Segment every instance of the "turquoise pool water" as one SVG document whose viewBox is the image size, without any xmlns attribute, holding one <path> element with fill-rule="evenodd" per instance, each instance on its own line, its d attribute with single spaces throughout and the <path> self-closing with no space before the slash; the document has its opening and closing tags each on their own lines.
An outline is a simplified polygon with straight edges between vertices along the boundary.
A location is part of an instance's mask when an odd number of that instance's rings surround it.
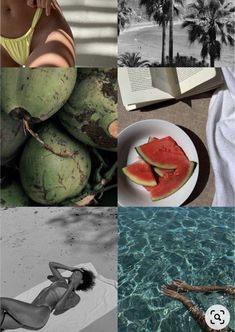
<svg viewBox="0 0 235 332">
<path fill-rule="evenodd" d="M 235 232 L 234 209 L 226 208 L 130 208 L 119 208 L 118 218 L 119 226 L 119 242 L 118 257 L 119 265 L 118 269 L 119 277 L 119 311 L 118 323 L 120 332 L 200 332 L 199 328 L 186 309 L 181 303 L 164 295 L 161 290 L 161 286 L 175 279 L 181 279 L 193 285 L 225 284 L 234 285 L 235 241 Z M 230 327 L 235 330 L 235 317 L 234 312 L 235 298 L 215 293 L 207 295 L 200 293 L 187 294 L 204 312 L 211 304 L 222 304 L 230 311 L 231 315 Z"/>
</svg>

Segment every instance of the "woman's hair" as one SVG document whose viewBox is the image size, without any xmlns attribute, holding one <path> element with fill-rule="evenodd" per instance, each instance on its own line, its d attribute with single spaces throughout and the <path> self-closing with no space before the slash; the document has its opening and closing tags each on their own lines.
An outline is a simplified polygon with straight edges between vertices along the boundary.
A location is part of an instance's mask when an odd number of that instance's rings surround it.
<svg viewBox="0 0 235 332">
<path fill-rule="evenodd" d="M 86 291 L 90 290 L 94 287 L 95 283 L 95 276 L 93 272 L 88 270 L 82 269 L 79 270 L 82 272 L 83 278 L 83 283 L 78 286 L 76 290 Z"/>
</svg>

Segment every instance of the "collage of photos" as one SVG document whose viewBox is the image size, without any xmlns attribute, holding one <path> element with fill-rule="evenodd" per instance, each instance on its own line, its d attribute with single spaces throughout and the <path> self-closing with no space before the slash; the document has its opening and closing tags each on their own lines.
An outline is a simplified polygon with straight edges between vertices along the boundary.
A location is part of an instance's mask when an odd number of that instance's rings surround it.
<svg viewBox="0 0 235 332">
<path fill-rule="evenodd" d="M 0 104 L 1 108 L 0 143 L 1 168 L 0 181 L 0 331 L 91 332 L 235 332 L 235 52 L 235 4 L 227 0 L 1 0 L 0 57 Z"/>
</svg>

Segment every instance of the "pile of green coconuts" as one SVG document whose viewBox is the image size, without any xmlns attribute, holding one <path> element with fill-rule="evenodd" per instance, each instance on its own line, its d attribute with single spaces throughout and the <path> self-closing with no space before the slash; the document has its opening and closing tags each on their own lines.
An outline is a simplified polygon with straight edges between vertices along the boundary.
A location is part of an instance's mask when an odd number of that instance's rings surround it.
<svg viewBox="0 0 235 332">
<path fill-rule="evenodd" d="M 1 75 L 1 170 L 1 207 L 38 206 L 81 206 L 98 204 L 109 206 L 116 205 L 117 131 L 117 74 L 116 69 L 37 68 L 33 69 L 21 68 L 1 68 Z"/>
</svg>

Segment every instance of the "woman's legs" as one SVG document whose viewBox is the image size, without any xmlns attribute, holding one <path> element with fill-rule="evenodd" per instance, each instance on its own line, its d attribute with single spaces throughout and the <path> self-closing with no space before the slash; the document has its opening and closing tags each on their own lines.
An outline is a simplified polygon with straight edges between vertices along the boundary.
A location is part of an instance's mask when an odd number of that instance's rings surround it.
<svg viewBox="0 0 235 332">
<path fill-rule="evenodd" d="M 43 327 L 47 322 L 51 313 L 49 308 L 45 306 L 38 306 L 20 301 L 8 298 L 0 298 L 0 305 L 1 315 L 3 315 L 2 322 L 0 327 L 3 329 L 15 329 L 21 327 L 26 327 L 35 329 L 39 329 Z"/>
<path fill-rule="evenodd" d="M 4 48 L 4 47 L 0 45 L 0 66 L 3 67 L 19 67 L 19 65 L 10 57 L 8 53 Z"/>
</svg>

